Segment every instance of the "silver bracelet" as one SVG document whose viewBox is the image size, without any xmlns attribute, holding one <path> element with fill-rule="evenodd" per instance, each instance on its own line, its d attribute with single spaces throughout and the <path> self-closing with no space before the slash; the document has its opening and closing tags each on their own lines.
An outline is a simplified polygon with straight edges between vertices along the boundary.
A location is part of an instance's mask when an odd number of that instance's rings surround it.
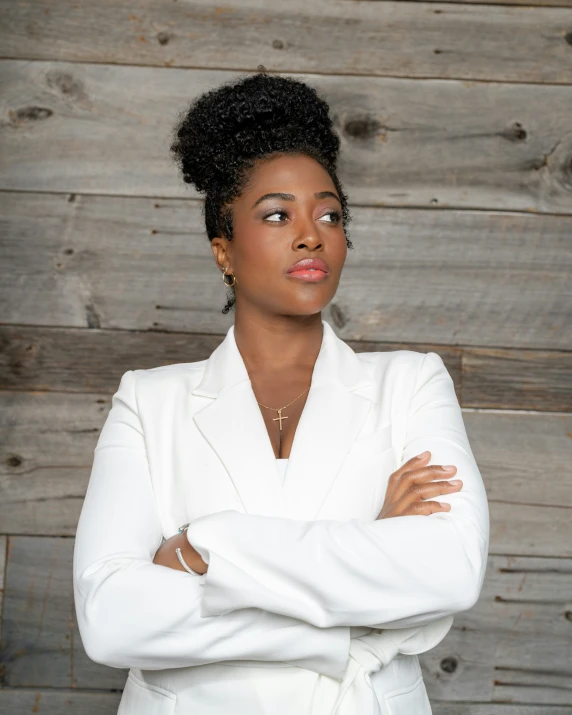
<svg viewBox="0 0 572 715">
<path fill-rule="evenodd" d="M 176 548 L 176 554 L 179 561 L 185 570 L 189 573 L 195 575 L 200 576 L 203 574 L 200 574 L 189 567 L 182 556 L 181 550 L 178 546 L 178 548 Z"/>
</svg>

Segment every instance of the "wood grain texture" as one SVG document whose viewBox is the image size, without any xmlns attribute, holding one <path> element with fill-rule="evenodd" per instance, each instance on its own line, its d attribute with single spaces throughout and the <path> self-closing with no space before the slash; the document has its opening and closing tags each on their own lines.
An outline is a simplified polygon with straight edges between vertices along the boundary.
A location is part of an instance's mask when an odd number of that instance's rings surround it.
<svg viewBox="0 0 572 715">
<path fill-rule="evenodd" d="M 551 352 L 543 350 L 530 351 L 526 350 L 487 349 L 469 348 L 462 352 L 462 380 L 461 401 L 464 406 L 505 409 L 572 411 L 572 352 Z M 572 321 L 572 310 L 570 316 Z"/>
<path fill-rule="evenodd" d="M 0 327 L 0 390 L 88 392 L 113 392 L 117 387 L 122 374 L 130 369 L 149 369 L 163 365 L 192 362 L 207 359 L 223 339 L 225 335 L 148 331 L 132 331 L 95 329 L 43 328 L 7 325 Z"/>
<path fill-rule="evenodd" d="M 571 715 L 572 711 L 572 706 L 523 705 L 519 704 L 495 703 L 484 703 L 480 704 L 459 702 L 455 703 L 438 702 L 433 699 L 431 703 L 434 715 Z"/>
<path fill-rule="evenodd" d="M 69 577 L 73 543 L 68 539 L 15 538 L 11 537 L 9 541 L 3 632 L 3 646 L 4 684 L 11 686 L 28 685 L 35 686 L 70 687 L 72 678 L 70 652 L 72 647 L 70 628 L 71 613 L 69 597 Z"/>
<path fill-rule="evenodd" d="M 7 540 L 7 536 L 0 536 L 0 634 L 1 636 L 3 604 L 3 599 L 5 587 L 5 570 L 6 562 Z M 0 688 L 2 687 L 1 664 L 0 665 Z"/>
<path fill-rule="evenodd" d="M 84 692 L 43 689 L 7 689 L 0 690 L 0 715 L 18 715 L 31 713 L 35 715 L 117 715 L 121 694 L 117 692 Z M 538 715 L 533 711 L 522 715 Z M 558 711 L 552 715 L 562 715 Z"/>
<path fill-rule="evenodd" d="M 486 576 L 479 601 L 473 609 L 456 616 L 452 629 L 444 641 L 421 658 L 425 679 L 431 696 L 452 701 L 476 700 L 496 702 L 535 703 L 549 705 L 568 705 L 572 700 L 572 669 L 570 663 L 570 642 L 572 627 L 572 559 L 531 558 L 499 555 L 489 557 Z M 463 712 L 452 708 L 451 713 Z"/>
<path fill-rule="evenodd" d="M 564 7 L 568 8 L 572 7 L 572 0 L 479 0 L 479 5 L 513 5 L 524 6 L 547 7 Z M 447 0 L 447 4 L 453 4 L 467 5 L 475 4 L 470 0 Z M 436 0 L 401 0 L 404 2 L 408 2 L 424 4 L 429 3 L 434 3 L 438 6 L 440 3 Z M 385 0 L 347 0 L 351 2 L 385 2 Z"/>
<path fill-rule="evenodd" d="M 293 0 L 278 5 L 242 0 L 220 7 L 207 0 L 179 2 L 140 0 L 126 4 L 103 0 L 85 5 L 68 0 L 29 0 L 19 3 L 2 0 L 0 8 L 5 19 L 3 36 L 4 56 L 28 59 L 50 59 L 144 65 L 254 69 L 262 62 L 270 71 L 317 72 L 346 75 L 390 75 L 398 77 L 429 77 L 503 81 L 567 83 L 571 81 L 570 46 L 564 38 L 572 22 L 572 16 L 568 8 L 528 7 L 525 12 L 518 8 L 489 6 L 485 13 L 479 4 L 338 2 Z"/>
<path fill-rule="evenodd" d="M 73 537 L 90 475 L 94 447 L 122 375 L 126 370 L 207 359 L 235 318 L 220 314 L 226 298 L 206 237 L 198 194 L 184 185 L 169 154 L 170 134 L 179 114 L 201 93 L 264 65 L 272 72 L 298 77 L 316 87 L 329 103 L 341 144 L 340 174 L 355 216 L 349 232 L 353 243 L 338 293 L 323 315 L 356 352 L 408 349 L 441 354 L 454 381 L 470 442 L 485 483 L 491 516 L 491 553 L 481 597 L 474 608 L 458 616 L 444 643 L 420 657 L 434 715 L 572 715 L 572 469 L 572 128 L 572 0 L 492 0 L 466 1 L 290 0 L 285 4 L 239 0 L 223 7 L 207 0 L 100 0 L 90 3 L 73 0 L 0 0 L 0 87 L 0 494 L 0 714 L 115 715 L 127 672 L 94 664 L 83 651 L 73 607 L 72 574 Z"/>
<path fill-rule="evenodd" d="M 479 601 L 472 610 L 457 615 L 452 631 L 438 647 L 420 657 L 431 700 L 482 702 L 486 700 L 526 704 L 534 694 L 534 702 L 550 705 L 564 705 L 569 702 L 570 686 L 566 679 L 569 674 L 566 660 L 569 647 L 570 607 L 569 595 L 572 588 L 572 559 L 557 559 L 492 556 L 489 560 L 486 577 Z M 52 687 L 61 687 L 70 682 L 77 688 L 122 689 L 126 671 L 101 666 L 85 659 L 78 672 L 77 659 L 82 650 L 69 613 L 73 611 L 71 584 L 71 562 L 74 539 L 11 537 L 6 603 L 5 662 L 5 681 L 8 686 L 45 687 L 49 677 Z M 526 646 L 534 641 L 534 649 Z"/>
<path fill-rule="evenodd" d="M 10 536 L 9 543 L 4 611 L 2 659 L 4 668 L 3 682 L 8 687 L 101 688 L 123 688 L 127 671 L 99 665 L 88 659 L 84 652 L 75 617 L 72 577 L 73 539 L 63 538 L 45 538 L 26 536 Z"/>
<path fill-rule="evenodd" d="M 19 534 L 74 535 L 93 462 L 93 450 L 110 407 L 111 394 L 87 393 L 0 391 L 0 528 L 2 533 Z M 479 412 L 465 409 L 463 415 L 470 442 L 485 483 L 491 511 L 491 553 L 572 557 L 572 471 L 568 468 L 572 430 L 572 415 Z"/>
<path fill-rule="evenodd" d="M 120 697 L 120 693 L 82 692 L 71 692 L 44 690 L 26 690 L 6 689 L 0 691 L 0 715 L 12 715 L 31 712 L 41 715 L 116 715 Z M 431 703 L 434 715 L 571 715 L 572 707 L 530 706 L 498 703 L 486 704 L 464 703 L 446 703 L 433 700 Z"/>
<path fill-rule="evenodd" d="M 537 348 L 544 350 L 572 350 L 572 217 L 473 211 L 389 210 L 356 206 L 351 237 L 355 249 L 349 251 L 336 297 L 324 313 L 343 339 L 472 347 Z M 29 325 L 185 332 L 191 324 L 195 333 L 225 334 L 234 318 L 221 312 L 227 297 L 205 233 L 200 201 L 84 196 L 50 194 L 0 193 L 0 206 L 5 216 L 2 223 L 0 285 L 1 322 Z"/>
<path fill-rule="evenodd" d="M 87 487 L 93 461 L 93 452 L 99 433 L 111 406 L 111 396 L 101 394 L 75 395 L 71 401 L 66 393 L 16 393 L 1 391 L 0 397 L 0 532 L 7 534 L 74 534 Z"/>
<path fill-rule="evenodd" d="M 550 506 L 522 503 L 489 501 L 491 528 L 491 553 L 498 554 L 508 553 L 516 555 L 543 555 L 572 557 L 572 529 L 570 507 Z M 514 491 L 514 500 L 522 494 Z M 485 483 L 489 485 L 489 480 L 485 478 Z"/>
<path fill-rule="evenodd" d="M 200 361 L 208 358 L 225 336 L 192 333 L 63 328 L 5 325 L 0 327 L 0 390 L 94 392 L 114 390 L 122 374 L 129 369 L 147 369 L 162 365 Z M 429 343 L 392 343 L 347 340 L 348 344 L 357 352 L 412 350 L 420 352 L 437 352 L 442 358 L 454 382 L 460 404 L 464 407 L 572 412 L 572 353 L 562 352 L 451 347 Z M 337 312 L 330 310 L 328 318 L 335 327 Z"/>
<path fill-rule="evenodd" d="M 572 134 L 569 120 L 572 86 L 561 86 L 323 75 L 313 74 L 300 77 L 318 89 L 330 104 L 334 125 L 341 138 L 340 175 L 352 204 L 365 205 L 510 210 L 572 214 Z M 182 183 L 168 149 L 176 119 L 197 95 L 242 75 L 238 72 L 3 60 L 0 65 L 3 86 L 0 111 L 5 118 L 0 127 L 0 188 L 102 194 L 180 197 L 197 195 Z M 572 48 L 560 36 L 558 41 L 572 57 Z M 531 49 L 520 35 L 518 41 L 532 58 Z M 514 10 L 523 17 L 530 15 L 521 8 Z M 489 15 L 479 7 L 478 16 Z M 442 12 L 458 12 L 458 6 Z M 534 67 L 543 67 L 534 57 Z"/>
<path fill-rule="evenodd" d="M 533 525 L 526 520 L 526 509 L 544 507 L 563 512 L 563 518 L 572 505 L 572 470 L 569 465 L 572 448 L 572 414 L 549 415 L 540 413 L 494 412 L 463 410 L 463 417 L 473 452 L 486 483 L 488 500 L 495 504 L 499 513 L 498 528 L 503 524 L 502 508 L 512 503 L 517 512 L 520 505 L 523 510 L 521 517 L 523 531 L 530 529 L 531 538 Z M 522 553 L 549 554 L 553 552 L 532 551 L 528 552 L 511 548 L 502 549 L 497 546 L 496 553 Z"/>
</svg>

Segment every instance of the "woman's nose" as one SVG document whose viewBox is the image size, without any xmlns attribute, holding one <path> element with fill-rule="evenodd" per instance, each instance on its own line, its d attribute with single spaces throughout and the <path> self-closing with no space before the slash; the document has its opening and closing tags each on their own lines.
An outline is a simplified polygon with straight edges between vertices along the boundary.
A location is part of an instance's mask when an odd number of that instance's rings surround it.
<svg viewBox="0 0 572 715">
<path fill-rule="evenodd" d="M 296 241 L 298 246 L 304 245 L 309 248 L 314 249 L 321 245 L 322 241 L 318 228 L 313 220 L 301 220 L 298 229 Z"/>
</svg>

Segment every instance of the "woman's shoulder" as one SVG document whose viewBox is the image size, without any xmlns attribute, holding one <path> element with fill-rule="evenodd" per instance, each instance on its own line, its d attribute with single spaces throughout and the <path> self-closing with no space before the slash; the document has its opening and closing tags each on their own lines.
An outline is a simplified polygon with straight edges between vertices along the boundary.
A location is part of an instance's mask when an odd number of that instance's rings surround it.
<svg viewBox="0 0 572 715">
<path fill-rule="evenodd" d="M 165 375 L 170 376 L 180 374 L 185 374 L 189 372 L 202 372 L 208 360 L 204 360 L 193 362 L 186 362 L 167 364 L 157 366 L 149 368 L 133 369 L 132 371 L 138 375 L 161 376 Z"/>
<path fill-rule="evenodd" d="M 134 368 L 125 372 L 121 377 L 120 384 L 125 381 L 130 382 L 137 391 L 142 389 L 165 390 L 171 385 L 176 387 L 182 384 L 193 387 L 201 381 L 207 360 L 202 361 L 165 364 L 147 368 Z"/>
<path fill-rule="evenodd" d="M 374 383 L 382 384 L 386 387 L 390 385 L 403 390 L 405 385 L 414 385 L 422 383 L 433 376 L 444 377 L 452 379 L 450 372 L 439 354 L 432 351 L 423 352 L 410 349 L 398 349 L 394 350 L 355 353 Z"/>
<path fill-rule="evenodd" d="M 407 349 L 394 349 L 396 350 L 363 352 L 355 352 L 358 358 L 364 366 L 374 369 L 403 368 L 417 369 L 426 357 L 428 353 Z"/>
</svg>

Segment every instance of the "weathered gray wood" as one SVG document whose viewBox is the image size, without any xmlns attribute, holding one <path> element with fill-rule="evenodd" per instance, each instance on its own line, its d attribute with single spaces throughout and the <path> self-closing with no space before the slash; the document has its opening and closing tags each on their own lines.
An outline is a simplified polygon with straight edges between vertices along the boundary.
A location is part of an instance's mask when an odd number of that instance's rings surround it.
<svg viewBox="0 0 572 715">
<path fill-rule="evenodd" d="M 513 5 L 526 6 L 530 5 L 540 7 L 572 7 L 572 0 L 479 0 L 479 4 L 486 5 Z M 431 3 L 440 4 L 440 0 L 404 0 L 402 1 L 422 4 Z M 470 0 L 447 0 L 447 4 L 462 4 L 460 5 L 475 4 Z M 371 2 L 382 2 L 385 0 L 349 0 L 352 2 L 360 2 L 364 1 Z"/>
<path fill-rule="evenodd" d="M 93 460 L 93 450 L 110 405 L 111 395 L 103 393 L 76 394 L 59 392 L 35 393 L 0 391 L 0 532 L 11 534 L 51 534 L 72 535 L 75 531 Z M 568 468 L 572 427 L 572 415 L 513 414 L 485 413 L 465 410 L 464 417 L 471 445 L 485 482 L 491 510 L 491 553 L 534 555 L 572 556 L 572 471 Z"/>
<path fill-rule="evenodd" d="M 489 501 L 491 524 L 491 553 L 504 553 L 538 555 L 572 556 L 572 527 L 570 506 L 548 506 L 529 504 L 499 502 Z M 516 502 L 523 494 L 518 491 L 518 483 L 512 493 Z M 551 472 L 554 480 L 560 479 L 561 474 Z M 544 469 L 540 477 L 546 478 Z M 568 454 L 571 447 L 567 444 Z M 485 484 L 489 484 L 488 477 Z"/>
<path fill-rule="evenodd" d="M 340 174 L 352 204 L 441 208 L 487 208 L 570 214 L 572 199 L 572 135 L 568 129 L 572 86 L 527 85 L 524 65 L 519 62 L 518 84 L 320 75 L 302 75 L 303 79 L 320 89 L 331 105 L 333 119 L 342 139 Z M 5 118 L 0 131 L 0 188 L 9 189 L 179 197 L 196 195 L 181 180 L 168 152 L 172 130 L 178 116 L 198 94 L 240 76 L 238 72 L 113 66 L 5 60 L 0 65 L 3 80 L 2 111 Z M 521 33 L 515 36 L 535 68 L 545 69 Z M 534 9 L 498 8 L 504 14 L 517 14 L 525 22 L 533 22 Z M 572 52 L 559 27 L 553 41 L 560 44 L 569 57 Z M 507 216 L 503 225 L 509 236 L 517 230 Z M 443 6 L 443 14 L 464 12 L 464 8 Z M 411 212 L 415 232 L 420 224 L 418 213 Z M 511 35 L 502 33 L 504 58 L 508 57 L 505 44 Z M 346 59 L 329 37 L 328 42 L 345 63 Z M 91 47 L 82 34 L 77 35 L 82 47 Z M 458 30 L 450 38 L 462 35 L 463 22 L 459 20 Z M 221 48 L 209 38 L 209 45 L 220 55 Z M 534 32 L 539 38 L 545 33 L 534 24 Z M 401 45 L 404 41 L 399 32 L 392 31 Z M 349 1 L 329 7 L 353 6 Z M 419 5 L 409 5 L 419 17 Z M 421 21 L 422 32 L 429 37 L 427 27 Z M 490 14 L 479 8 L 476 17 Z M 104 15 L 101 5 L 90 4 Z M 481 36 L 472 25 L 473 38 Z M 454 66 L 447 51 L 447 66 Z M 351 28 L 361 45 L 364 40 Z M 169 7 L 181 7 L 184 3 L 171 3 Z M 481 55 L 491 61 L 489 51 Z M 429 72 L 424 59 L 423 74 Z"/>
<path fill-rule="evenodd" d="M 41 390 L 61 390 L 83 392 L 113 390 L 123 372 L 129 369 L 144 369 L 166 364 L 199 361 L 207 358 L 225 336 L 189 333 L 162 333 L 159 342 L 154 332 L 142 332 L 2 326 L 0 330 L 0 389 Z M 434 351 L 441 355 L 455 383 L 461 406 L 468 407 L 511 409 L 563 412 L 572 411 L 572 354 L 567 352 L 461 348 L 449 348 L 443 345 L 372 342 L 348 340 L 348 344 L 357 352 L 382 351 L 409 349 L 423 352 Z M 329 316 L 335 325 L 337 313 L 333 310 Z"/>
<path fill-rule="evenodd" d="M 147 369 L 162 365 L 204 360 L 213 352 L 223 339 L 225 335 L 169 332 L 108 330 L 95 329 L 45 328 L 0 325 L 0 390 L 47 391 L 51 390 L 77 392 L 114 392 L 122 374 L 129 369 Z"/>
<path fill-rule="evenodd" d="M 0 715 L 18 715 L 26 713 L 34 713 L 40 715 L 116 715 L 121 695 L 120 693 L 62 691 L 46 689 L 39 690 L 9 689 L 2 689 L 0 693 Z M 522 715 L 538 715 L 535 711 L 527 712 Z M 562 715 L 559 711 L 552 715 Z M 514 715 L 511 711 L 505 715 Z"/>
<path fill-rule="evenodd" d="M 465 416 L 471 444 L 486 483 L 491 512 L 491 555 L 483 592 L 476 608 L 459 616 L 442 646 L 420 657 L 435 715 L 571 715 L 572 531 L 571 414 L 515 414 L 506 410 L 572 411 L 572 138 L 569 115 L 572 104 L 572 0 L 498 0 L 433 2 L 293 1 L 279 7 L 247 0 L 220 7 L 206 0 L 77 3 L 72 0 L 0 0 L 2 57 L 18 60 L 1 62 L 0 190 L 89 193 L 93 197 L 5 194 L 0 212 L 10 216 L 1 227 L 0 260 L 10 273 L 1 276 L 0 391 L 0 533 L 73 536 L 89 476 L 94 446 L 121 374 L 127 369 L 203 359 L 216 347 L 233 318 L 219 313 L 225 300 L 196 201 L 101 198 L 98 194 L 196 198 L 181 182 L 168 154 L 170 132 L 178 112 L 196 95 L 263 63 L 272 71 L 295 72 L 325 93 L 342 139 L 341 175 L 354 207 L 353 245 L 336 299 L 323 315 L 356 350 L 418 349 L 442 354 L 455 382 Z M 21 713 L 115 715 L 122 686 L 126 672 L 99 666 L 85 656 L 75 621 L 71 585 L 72 538 L 0 536 L 0 619 L 2 615 L 3 557 L 11 545 L 6 571 L 0 686 L 0 715 Z M 362 209 L 357 206 L 402 207 L 407 210 Z"/>
<path fill-rule="evenodd" d="M 23 686 L 28 687 L 123 688 L 127 671 L 102 666 L 91 661 L 84 653 L 76 623 L 73 602 L 72 571 L 73 540 L 68 538 L 45 538 L 25 536 L 13 537 L 9 539 L 3 631 L 3 651 L 4 683 L 10 687 Z"/>
<path fill-rule="evenodd" d="M 572 568 L 572 559 L 556 559 L 491 556 L 479 603 L 469 611 L 456 616 L 452 630 L 441 644 L 421 658 L 430 697 L 437 699 L 535 703 L 568 705 L 572 700 L 572 669 L 570 663 Z"/>
<path fill-rule="evenodd" d="M 93 449 L 110 407 L 110 395 L 91 394 L 70 396 L 63 393 L 26 393 L 2 391 L 0 395 L 0 527 L 0 533 L 13 534 L 74 534 L 88 482 L 93 460 Z"/>
<path fill-rule="evenodd" d="M 0 390 L 52 390 L 78 392 L 114 391 L 123 372 L 129 369 L 146 369 L 169 364 L 200 361 L 208 358 L 225 336 L 191 333 L 162 332 L 159 341 L 155 331 L 114 331 L 94 329 L 46 328 L 16 325 L 0 325 Z M 348 341 L 351 347 L 358 352 L 385 351 L 411 348 L 420 351 L 437 350 L 444 360 L 459 392 L 461 383 L 461 349 L 429 344 L 384 343 L 360 341 Z M 334 309 L 329 315 L 335 326 L 337 315 Z"/>
<path fill-rule="evenodd" d="M 463 211 L 393 210 L 355 207 L 351 237 L 355 248 L 349 252 L 337 295 L 325 311 L 343 339 L 455 346 L 495 346 L 560 350 L 572 349 L 572 217 Z M 192 325 L 194 333 L 225 334 L 234 317 L 220 313 L 227 297 L 204 231 L 200 201 L 78 196 L 72 202 L 66 195 L 0 193 L 1 210 L 5 216 L 2 228 L 0 290 L 1 322 L 33 325 L 171 331 L 182 332 Z"/>
<path fill-rule="evenodd" d="M 572 471 L 570 464 L 572 453 L 572 414 L 558 414 L 552 415 L 527 413 L 487 412 L 464 410 L 463 416 L 475 458 L 486 482 L 488 499 L 498 503 L 499 512 L 510 503 L 515 505 L 516 515 L 522 507 L 521 519 L 523 532 L 529 531 L 529 538 L 535 539 L 531 524 L 525 518 L 526 509 L 543 506 L 564 512 L 572 506 Z M 552 554 L 551 551 L 527 551 L 497 548 L 496 553 Z"/>
<path fill-rule="evenodd" d="M 0 326 L 0 389 L 33 390 L 59 390 L 77 392 L 112 391 L 117 385 L 120 377 L 127 369 L 145 369 L 168 364 L 199 361 L 208 358 L 225 335 L 165 332 L 158 341 L 156 332 L 111 331 L 94 329 L 46 328 L 16 325 Z M 463 348 L 451 348 L 441 345 L 374 342 L 348 340 L 348 344 L 357 352 L 386 351 L 409 349 L 424 352 L 435 351 L 442 357 L 454 381 L 460 403 L 464 407 L 511 409 L 565 412 L 572 411 L 572 353 L 567 352 Z M 335 310 L 328 315 L 336 328 L 337 314 Z"/>
<path fill-rule="evenodd" d="M 448 703 L 432 700 L 431 703 L 434 715 L 570 715 L 572 712 L 572 706 L 518 705 L 520 704 L 494 703 L 473 704 L 469 703 Z"/>
<path fill-rule="evenodd" d="M 31 712 L 41 715 L 116 715 L 120 697 L 119 693 L 95 693 L 42 690 L 26 690 L 6 689 L 0 691 L 0 715 L 13 715 Z M 434 715 L 571 715 L 572 707 L 551 707 L 502 704 L 446 703 L 433 700 L 431 703 Z"/>
<path fill-rule="evenodd" d="M 567 8 L 530 7 L 524 12 L 518 8 L 488 7 L 485 13 L 479 5 L 459 4 L 454 6 L 400 2 L 391 3 L 341 2 L 290 0 L 279 5 L 240 0 L 222 8 L 207 0 L 180 2 L 140 0 L 126 4 L 105 0 L 80 6 L 71 0 L 29 0 L 25 4 L 3 0 L 0 7 L 6 20 L 2 41 L 5 57 L 70 60 L 146 65 L 255 69 L 261 62 L 272 71 L 308 72 L 323 71 L 345 75 L 382 75 L 566 83 L 572 79 L 569 48 L 563 37 L 572 20 Z"/>
<path fill-rule="evenodd" d="M 17 538 L 11 537 L 9 541 L 3 632 L 4 683 L 10 686 L 29 685 L 62 687 L 71 685 L 71 670 L 70 651 L 71 647 L 70 624 L 71 613 L 69 598 L 65 598 L 69 590 L 69 566 L 72 553 L 73 542 L 69 539 L 48 539 L 24 537 Z"/>
<path fill-rule="evenodd" d="M 7 538 L 4 536 L 0 536 L 0 643 L 1 641 L 2 616 L 3 604 L 3 598 L 5 582 L 5 568 L 6 560 Z M 1 681 L 1 675 L 0 677 L 0 683 Z"/>
<path fill-rule="evenodd" d="M 462 351 L 462 387 L 460 399 L 464 406 L 487 408 L 534 410 L 572 411 L 572 352 L 561 353 L 538 350 L 533 351 L 519 350 L 469 348 Z M 569 318 L 572 320 L 572 309 Z"/>
<path fill-rule="evenodd" d="M 568 671 L 570 593 L 572 589 L 572 560 L 493 556 L 489 560 L 486 578 L 479 601 L 473 609 L 457 616 L 452 631 L 438 648 L 420 657 L 431 699 L 461 701 L 508 700 L 524 703 L 566 704 L 570 689 L 566 682 Z M 4 639 L 6 682 L 8 686 L 46 687 L 48 679 L 53 687 L 63 687 L 71 681 L 74 687 L 122 688 L 126 672 L 97 665 L 85 658 L 79 670 L 75 653 L 81 648 L 69 616 L 72 608 L 71 577 L 73 539 L 11 537 L 5 616 L 7 625 Z"/>
</svg>

